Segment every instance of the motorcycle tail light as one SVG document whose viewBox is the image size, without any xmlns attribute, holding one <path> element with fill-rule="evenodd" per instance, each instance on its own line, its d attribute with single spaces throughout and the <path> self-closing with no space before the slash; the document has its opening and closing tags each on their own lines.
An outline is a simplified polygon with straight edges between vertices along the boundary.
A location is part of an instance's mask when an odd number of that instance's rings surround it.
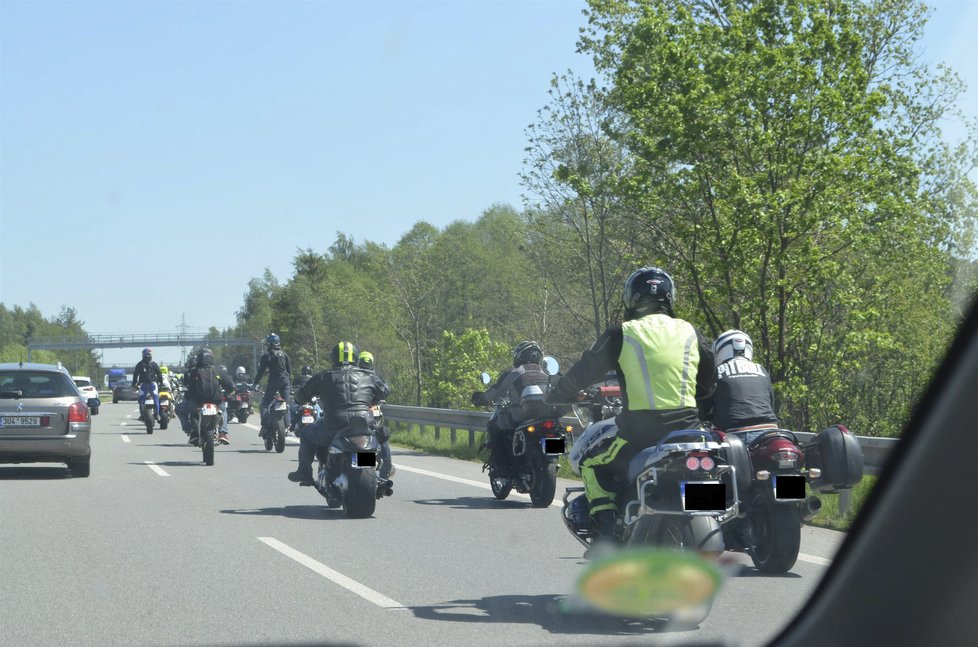
<svg viewBox="0 0 978 647">
<path fill-rule="evenodd" d="M 553 430 L 556 426 L 556 422 L 552 420 L 547 420 L 542 423 L 542 427 L 544 431 L 549 431 Z"/>
<path fill-rule="evenodd" d="M 685 465 L 688 470 L 696 470 L 700 468 L 701 464 L 700 459 L 694 456 L 691 456 L 686 459 Z"/>
<path fill-rule="evenodd" d="M 796 463 L 798 459 L 798 453 L 790 450 L 780 450 L 771 454 L 771 458 L 779 463 Z"/>
<path fill-rule="evenodd" d="M 302 415 L 307 416 L 312 415 L 312 409 L 308 407 L 304 407 L 302 410 Z"/>
<path fill-rule="evenodd" d="M 347 438 L 351 443 L 360 448 L 366 448 L 369 443 L 369 436 L 365 435 L 355 435 L 353 436 L 348 436 Z"/>
<path fill-rule="evenodd" d="M 713 458 L 709 456 L 704 456 L 700 461 L 700 465 L 702 469 L 708 471 L 714 469 L 716 464 Z"/>
</svg>

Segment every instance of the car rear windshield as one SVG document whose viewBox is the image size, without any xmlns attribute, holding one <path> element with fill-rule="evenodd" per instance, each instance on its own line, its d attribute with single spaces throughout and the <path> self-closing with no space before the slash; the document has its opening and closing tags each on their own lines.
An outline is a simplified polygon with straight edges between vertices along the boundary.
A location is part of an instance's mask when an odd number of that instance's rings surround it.
<svg viewBox="0 0 978 647">
<path fill-rule="evenodd" d="M 76 379 L 75 378 L 74 383 L 79 387 L 87 387 L 92 385 L 91 381 L 88 380 Z"/>
<path fill-rule="evenodd" d="M 24 398 L 64 397 L 78 395 L 74 385 L 67 377 L 59 373 L 32 371 L 13 371 L 9 372 L 0 372 L 0 393 L 9 393 L 19 390 Z"/>
</svg>

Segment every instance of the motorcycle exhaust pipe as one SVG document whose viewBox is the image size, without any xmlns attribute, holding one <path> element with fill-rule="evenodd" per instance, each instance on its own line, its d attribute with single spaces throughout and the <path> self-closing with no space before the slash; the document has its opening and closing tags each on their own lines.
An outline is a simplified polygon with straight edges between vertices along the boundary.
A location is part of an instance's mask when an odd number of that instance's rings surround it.
<svg viewBox="0 0 978 647">
<path fill-rule="evenodd" d="M 385 496 L 393 496 L 393 481 L 388 479 L 384 485 L 384 492 Z"/>
<path fill-rule="evenodd" d="M 802 509 L 802 520 L 807 523 L 813 519 L 820 511 L 822 507 L 822 502 L 818 497 L 810 496 L 807 499 Z"/>
</svg>

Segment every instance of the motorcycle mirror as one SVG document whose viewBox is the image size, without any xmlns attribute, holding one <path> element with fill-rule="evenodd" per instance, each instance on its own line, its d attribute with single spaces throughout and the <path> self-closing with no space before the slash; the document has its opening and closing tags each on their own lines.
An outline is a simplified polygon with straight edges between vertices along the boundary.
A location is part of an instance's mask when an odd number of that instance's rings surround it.
<svg viewBox="0 0 978 647">
<path fill-rule="evenodd" d="M 560 366 L 558 361 L 551 356 L 545 356 L 543 359 L 543 365 L 545 370 L 547 374 L 552 376 L 558 374 Z"/>
<path fill-rule="evenodd" d="M 485 371 L 481 373 L 481 380 L 484 385 L 489 385 L 491 381 L 491 376 Z"/>
</svg>

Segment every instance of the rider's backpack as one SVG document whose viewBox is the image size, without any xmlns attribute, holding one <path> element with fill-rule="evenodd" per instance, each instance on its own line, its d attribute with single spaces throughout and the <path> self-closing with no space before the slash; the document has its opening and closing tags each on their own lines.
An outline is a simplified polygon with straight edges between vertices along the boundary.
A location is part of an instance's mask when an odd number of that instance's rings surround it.
<svg viewBox="0 0 978 647">
<path fill-rule="evenodd" d="M 854 487 L 862 479 L 864 464 L 864 457 L 857 438 L 842 424 L 829 427 L 820 432 L 804 447 L 806 468 L 817 468 L 821 470 L 820 476 L 811 480 L 812 487 L 822 493 L 833 493 Z"/>
<path fill-rule="evenodd" d="M 223 393 L 214 368 L 209 366 L 205 366 L 198 369 L 194 379 L 193 392 L 198 401 L 198 405 L 206 402 L 215 403 L 220 403 L 223 397 Z"/>
<path fill-rule="evenodd" d="M 286 357 L 284 352 L 280 349 L 275 349 L 270 352 L 269 361 L 269 373 L 276 376 L 280 376 L 286 372 Z"/>
</svg>

